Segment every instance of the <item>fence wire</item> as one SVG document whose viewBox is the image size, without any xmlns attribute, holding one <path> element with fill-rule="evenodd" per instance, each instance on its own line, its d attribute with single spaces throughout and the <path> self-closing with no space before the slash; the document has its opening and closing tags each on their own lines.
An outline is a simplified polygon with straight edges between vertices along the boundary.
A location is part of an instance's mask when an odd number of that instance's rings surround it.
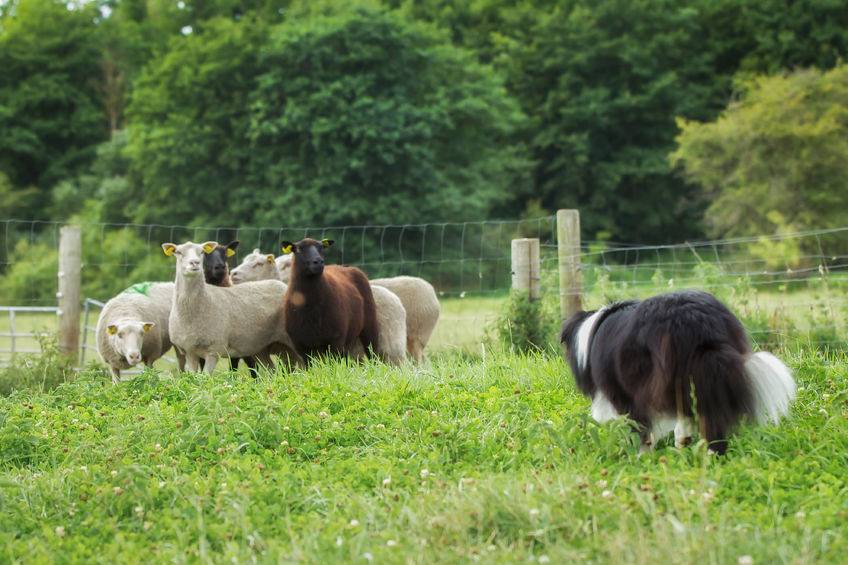
<svg viewBox="0 0 848 565">
<path fill-rule="evenodd" d="M 443 302 L 443 313 L 433 341 L 434 347 L 477 348 L 501 311 L 509 291 L 511 274 L 510 241 L 523 236 L 540 239 L 542 299 L 557 316 L 561 299 L 556 217 L 550 216 L 527 220 L 463 222 L 372 226 L 227 227 L 92 223 L 82 224 L 83 240 L 82 297 L 103 302 L 137 281 L 173 280 L 174 261 L 161 254 L 161 242 L 241 241 L 233 265 L 254 249 L 278 255 L 281 241 L 307 237 L 335 239 L 328 261 L 361 267 L 373 278 L 400 275 L 420 276 L 433 284 Z M 645 297 L 658 292 L 696 287 L 715 293 L 742 317 L 755 339 L 768 342 L 790 335 L 803 335 L 811 344 L 844 344 L 848 263 L 848 227 L 660 245 L 584 240 L 580 247 L 583 306 L 591 308 L 613 300 Z M 0 306 L 51 308 L 56 304 L 59 233 L 62 222 L 4 220 L 0 224 Z M 8 315 L 0 323 L 0 359 L 9 354 L 14 338 L 17 350 L 36 348 L 35 334 L 56 329 L 56 319 L 50 312 L 15 312 L 14 329 L 9 328 Z M 93 346 L 93 332 L 89 332 L 87 346 Z M 16 331 L 33 335 L 10 335 Z"/>
</svg>

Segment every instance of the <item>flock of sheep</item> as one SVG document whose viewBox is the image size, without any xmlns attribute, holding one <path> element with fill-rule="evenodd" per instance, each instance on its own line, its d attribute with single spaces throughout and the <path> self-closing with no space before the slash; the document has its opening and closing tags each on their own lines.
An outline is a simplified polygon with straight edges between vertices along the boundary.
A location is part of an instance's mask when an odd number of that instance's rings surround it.
<svg viewBox="0 0 848 565">
<path fill-rule="evenodd" d="M 149 366 L 174 346 L 180 370 L 212 372 L 221 357 L 229 357 L 233 369 L 242 359 L 253 372 L 257 363 L 272 364 L 272 354 L 291 365 L 307 365 L 312 355 L 327 353 L 359 357 L 375 355 L 394 365 L 410 358 L 419 362 L 440 315 L 440 306 L 432 285 L 421 278 L 405 276 L 368 280 L 362 272 L 352 267 L 324 266 L 324 253 L 333 241 L 305 239 L 297 243 L 283 242 L 284 255 L 277 257 L 254 250 L 231 272 L 227 261 L 237 253 L 238 240 L 225 246 L 216 242 L 172 244 L 161 244 L 165 255 L 176 259 L 175 282 L 144 282 L 133 285 L 107 302 L 102 310 L 97 325 L 97 345 L 100 356 L 110 368 L 113 382 L 120 381 L 120 372 L 141 362 Z"/>
</svg>

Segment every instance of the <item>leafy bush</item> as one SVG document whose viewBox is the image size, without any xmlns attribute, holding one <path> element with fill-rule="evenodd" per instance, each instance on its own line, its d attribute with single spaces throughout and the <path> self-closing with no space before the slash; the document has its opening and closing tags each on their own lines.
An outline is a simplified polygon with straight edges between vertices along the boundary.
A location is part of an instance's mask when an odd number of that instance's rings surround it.
<svg viewBox="0 0 848 565">
<path fill-rule="evenodd" d="M 0 368 L 0 396 L 6 396 L 15 391 L 26 390 L 43 392 L 51 389 L 74 378 L 75 372 L 66 359 L 60 354 L 55 336 L 50 334 L 37 336 L 41 348 L 42 354 L 23 355 L 17 356 L 9 366 Z"/>
</svg>

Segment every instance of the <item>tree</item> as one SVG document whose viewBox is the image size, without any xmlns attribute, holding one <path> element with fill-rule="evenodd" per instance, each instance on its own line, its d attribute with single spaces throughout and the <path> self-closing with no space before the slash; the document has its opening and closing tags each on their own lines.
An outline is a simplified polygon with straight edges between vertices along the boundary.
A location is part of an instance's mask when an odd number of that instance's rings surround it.
<svg viewBox="0 0 848 565">
<path fill-rule="evenodd" d="M 359 6 L 336 14 L 296 19 L 275 29 L 263 59 L 258 91 L 252 96 L 251 140 L 252 144 L 251 179 L 257 190 L 240 198 L 248 201 L 253 195 L 259 222 L 305 225 L 329 225 L 371 223 L 409 223 L 487 217 L 493 206 L 526 189 L 524 148 L 513 140 L 524 118 L 493 69 L 476 62 L 473 53 L 457 48 L 430 26 L 410 22 L 398 14 Z"/>
<path fill-rule="evenodd" d="M 258 73 L 257 58 L 264 42 L 266 27 L 246 20 L 238 22 L 220 18 L 207 22 L 203 32 L 173 39 L 167 52 L 153 60 L 143 71 L 137 80 L 128 109 L 128 139 L 126 154 L 130 161 L 130 183 L 124 210 L 125 215 L 133 220 L 166 223 L 211 222 L 230 224 L 235 216 L 243 221 L 251 221 L 251 214 L 240 215 L 245 208 L 233 192 L 244 186 L 251 152 L 248 137 L 249 117 L 249 98 L 255 87 Z"/>
<path fill-rule="evenodd" d="M 711 201 L 706 217 L 710 235 L 732 236 L 774 232 L 790 226 L 795 229 L 848 226 L 848 75 L 848 64 L 826 72 L 812 70 L 752 79 L 744 83 L 742 96 L 733 102 L 714 122 L 680 121 L 681 132 L 677 139 L 678 147 L 671 160 L 682 169 L 687 177 L 702 187 Z"/>
<path fill-rule="evenodd" d="M 0 169 L 15 187 L 34 187 L 41 195 L 56 182 L 72 175 L 88 164 L 93 155 L 95 145 L 107 138 L 108 130 L 95 78 L 100 74 L 100 57 L 94 21 L 96 10 L 92 4 L 68 9 L 64 3 L 53 0 L 22 0 L 3 18 L 0 31 Z M 33 198 L 28 205 L 17 211 L 18 217 L 34 217 L 40 213 L 39 204 L 45 202 L 47 198 Z"/>
</svg>

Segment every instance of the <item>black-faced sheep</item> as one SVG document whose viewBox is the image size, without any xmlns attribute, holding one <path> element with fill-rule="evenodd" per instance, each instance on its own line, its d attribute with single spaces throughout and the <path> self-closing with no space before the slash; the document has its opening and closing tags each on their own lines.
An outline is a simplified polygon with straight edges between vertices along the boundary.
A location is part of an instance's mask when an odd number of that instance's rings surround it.
<svg viewBox="0 0 848 565">
<path fill-rule="evenodd" d="M 379 331 L 377 351 L 387 363 L 399 365 L 406 359 L 407 343 L 406 310 L 398 297 L 388 289 L 371 284 L 376 308 Z M 275 259 L 273 255 L 261 253 L 260 249 L 255 249 L 252 253 L 247 255 L 241 264 L 231 271 L 231 278 L 234 284 L 260 280 L 277 280 L 280 275 L 278 268 L 280 261 L 279 257 Z M 360 345 L 355 346 L 351 352 L 355 356 L 365 355 Z M 286 264 L 289 268 L 292 262 L 288 260 Z M 285 258 L 290 259 L 292 255 L 284 255 Z"/>
<path fill-rule="evenodd" d="M 213 251 L 205 255 L 203 260 L 204 276 L 207 283 L 217 286 L 231 286 L 229 266 L 228 259 L 234 256 L 237 248 L 240 242 L 236 239 L 225 246 L 221 245 L 217 245 Z"/>
<path fill-rule="evenodd" d="M 291 278 L 285 297 L 285 311 L 286 329 L 294 344 L 297 352 L 307 363 L 309 356 L 329 353 L 350 355 L 356 342 L 360 342 L 367 356 L 376 351 L 379 338 L 379 329 L 374 298 L 367 276 L 357 268 L 332 265 L 325 267 L 324 252 L 334 241 L 326 239 L 322 241 L 307 238 L 295 243 L 283 242 L 283 253 L 293 253 Z"/>
</svg>

